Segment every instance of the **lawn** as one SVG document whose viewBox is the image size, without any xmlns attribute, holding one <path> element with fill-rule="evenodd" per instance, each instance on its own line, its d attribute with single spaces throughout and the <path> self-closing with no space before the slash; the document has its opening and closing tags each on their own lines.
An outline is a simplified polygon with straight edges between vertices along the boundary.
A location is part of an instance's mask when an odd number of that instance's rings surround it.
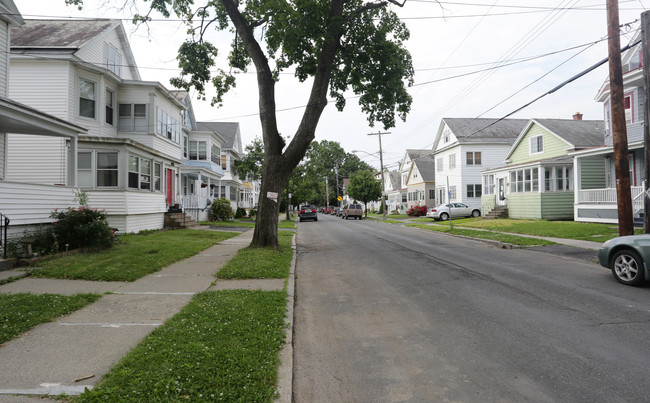
<svg viewBox="0 0 650 403">
<path fill-rule="evenodd" d="M 540 236 L 585 240 L 597 242 L 601 242 L 618 236 L 618 226 L 614 224 L 588 223 L 569 221 L 524 220 L 505 219 L 485 220 L 478 218 L 470 218 L 454 220 L 454 226 L 459 226 L 485 229 L 496 231 L 526 234 Z M 635 233 L 642 233 L 642 230 L 636 228 Z"/>
<path fill-rule="evenodd" d="M 420 224 L 406 224 L 407 227 L 411 227 L 434 231 L 475 238 L 485 239 L 522 246 L 543 245 L 551 245 L 556 243 L 537 238 L 524 237 L 515 235 L 504 234 L 496 232 L 467 229 L 455 227 L 451 229 L 447 226 Z"/>
<path fill-rule="evenodd" d="M 280 251 L 276 251 L 271 249 L 264 249 L 247 247 L 240 250 L 236 256 L 227 263 L 217 272 L 216 276 L 221 279 L 240 279 L 263 278 L 286 278 L 289 274 L 289 268 L 293 255 L 292 242 L 293 236 L 293 232 L 284 232 L 280 231 L 278 234 Z"/>
<path fill-rule="evenodd" d="M 229 402 L 272 402 L 276 398 L 277 370 L 280 362 L 279 353 L 284 344 L 285 330 L 286 291 L 258 291 L 231 290 L 199 293 L 183 310 L 154 331 L 124 357 L 99 384 L 79 397 L 82 402 L 112 401 L 153 402 L 187 401 L 198 402 L 224 401 Z"/>
<path fill-rule="evenodd" d="M 229 221 L 217 221 L 213 222 L 207 221 L 202 221 L 201 225 L 215 226 L 220 227 L 236 227 L 255 228 L 255 222 L 248 220 L 231 220 Z M 295 219 L 287 220 L 284 214 L 282 214 L 279 219 L 278 228 L 287 229 L 296 229 Z"/>
<path fill-rule="evenodd" d="M 409 218 L 411 217 L 405 214 L 387 214 L 387 219 L 404 219 Z M 384 215 L 380 214 L 368 214 L 368 218 L 377 218 L 382 219 Z"/>
<path fill-rule="evenodd" d="M 134 281 L 148 274 L 158 271 L 174 262 L 187 258 L 219 242 L 238 235 L 238 233 L 194 230 L 176 230 L 172 231 L 160 231 L 134 235 L 133 234 L 120 236 L 118 244 L 111 248 L 98 252 L 81 253 L 72 255 L 54 257 L 41 263 L 43 267 L 32 272 L 32 276 L 39 277 L 101 281 Z"/>
<path fill-rule="evenodd" d="M 78 294 L 71 296 L 66 296 L 54 294 L 0 294 L 0 344 L 5 342 L 27 331 L 36 325 L 52 321 L 61 316 L 65 315 L 81 308 L 99 299 L 102 295 L 92 294 Z"/>
</svg>

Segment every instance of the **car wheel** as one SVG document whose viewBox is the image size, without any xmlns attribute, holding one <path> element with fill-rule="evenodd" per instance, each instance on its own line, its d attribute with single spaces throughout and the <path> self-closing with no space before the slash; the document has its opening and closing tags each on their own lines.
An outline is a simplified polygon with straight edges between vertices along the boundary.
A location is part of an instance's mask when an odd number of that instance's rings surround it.
<svg viewBox="0 0 650 403">
<path fill-rule="evenodd" d="M 634 250 L 626 249 L 618 252 L 612 257 L 610 265 L 613 274 L 617 281 L 626 285 L 639 285 L 644 282 L 644 270 L 643 261 L 639 255 Z"/>
<path fill-rule="evenodd" d="M 318 221 L 318 220 L 317 216 L 315 219 L 314 217 L 314 221 Z"/>
<path fill-rule="evenodd" d="M 361 216 L 357 218 L 360 220 L 362 220 L 363 217 Z"/>
<path fill-rule="evenodd" d="M 479 210 L 476 209 L 472 211 L 471 216 L 474 217 L 480 217 L 481 214 Z"/>
<path fill-rule="evenodd" d="M 449 214 L 445 213 L 441 213 L 440 216 L 440 220 L 445 221 L 449 219 Z"/>
</svg>

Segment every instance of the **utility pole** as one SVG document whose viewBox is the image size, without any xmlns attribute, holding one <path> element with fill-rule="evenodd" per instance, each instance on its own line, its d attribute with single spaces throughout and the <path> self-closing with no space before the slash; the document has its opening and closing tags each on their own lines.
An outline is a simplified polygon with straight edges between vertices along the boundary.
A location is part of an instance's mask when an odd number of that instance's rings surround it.
<svg viewBox="0 0 650 403">
<path fill-rule="evenodd" d="M 382 191 L 381 189 L 381 203 L 383 215 L 383 220 L 386 220 L 386 211 L 387 207 L 384 199 L 385 185 L 385 181 L 383 161 L 383 153 L 381 140 L 381 136 L 385 134 L 390 134 L 390 132 L 379 132 L 375 133 L 368 133 L 369 136 L 377 135 L 379 139 L 379 143 L 380 151 L 379 150 L 380 158 L 381 180 Z"/>
<path fill-rule="evenodd" d="M 642 48 L 642 60 L 644 68 L 644 84 L 645 98 L 646 102 L 644 106 L 644 168 L 645 172 L 644 179 L 645 186 L 644 205 L 644 233 L 650 233 L 650 195 L 648 192 L 650 188 L 650 121 L 649 106 L 646 101 L 650 99 L 650 25 L 650 12 L 647 11 L 641 14 Z"/>
<path fill-rule="evenodd" d="M 325 177 L 326 183 L 326 209 L 329 210 L 329 192 L 328 179 L 329 178 Z"/>
<path fill-rule="evenodd" d="M 607 9 L 610 89 L 610 104 L 612 111 L 611 118 L 612 124 L 616 182 L 619 236 L 632 235 L 634 231 L 629 171 L 628 150 L 624 101 L 621 57 L 618 0 L 607 0 Z"/>
<path fill-rule="evenodd" d="M 339 180 L 338 169 L 338 165 L 335 165 L 336 183 L 337 205 L 340 210 L 341 205 L 341 201 L 339 199 Z"/>
</svg>

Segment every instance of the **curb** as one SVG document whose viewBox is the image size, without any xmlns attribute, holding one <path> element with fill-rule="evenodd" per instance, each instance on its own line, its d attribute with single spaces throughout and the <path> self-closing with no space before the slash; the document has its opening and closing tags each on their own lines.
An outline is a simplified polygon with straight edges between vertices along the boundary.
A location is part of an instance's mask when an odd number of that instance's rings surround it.
<svg viewBox="0 0 650 403">
<path fill-rule="evenodd" d="M 293 238 L 292 245 L 293 255 L 290 267 L 290 271 L 287 283 L 287 306 L 285 324 L 286 322 L 286 329 L 285 344 L 280 353 L 280 365 L 278 369 L 278 384 L 277 391 L 279 395 L 275 402 L 290 403 L 292 399 L 293 367 L 293 323 L 294 319 L 295 287 L 296 249 L 296 243 L 297 233 Z"/>
</svg>

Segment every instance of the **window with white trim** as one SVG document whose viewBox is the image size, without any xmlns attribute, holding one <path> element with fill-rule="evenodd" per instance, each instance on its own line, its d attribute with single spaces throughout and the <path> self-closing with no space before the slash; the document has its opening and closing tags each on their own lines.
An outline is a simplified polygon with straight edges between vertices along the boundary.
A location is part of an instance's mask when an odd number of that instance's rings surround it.
<svg viewBox="0 0 650 403">
<path fill-rule="evenodd" d="M 466 164 L 469 165 L 481 165 L 481 152 L 466 152 Z"/>
<path fill-rule="evenodd" d="M 189 160 L 200 160 L 204 161 L 207 160 L 207 141 L 195 141 L 189 140 Z"/>
<path fill-rule="evenodd" d="M 436 161 L 436 169 L 439 173 L 440 172 L 444 170 L 444 165 L 443 158 L 438 158 Z"/>
<path fill-rule="evenodd" d="M 78 186 L 84 188 L 93 187 L 92 166 L 92 152 L 79 152 L 77 159 L 77 180 Z"/>
<path fill-rule="evenodd" d="M 434 198 L 435 200 L 435 190 L 433 189 L 429 189 L 429 196 L 428 198 L 433 200 Z"/>
<path fill-rule="evenodd" d="M 558 167 L 549 167 L 545 168 L 544 177 L 545 181 L 544 190 L 549 192 L 558 191 L 569 191 L 573 190 L 572 166 L 560 166 Z"/>
<path fill-rule="evenodd" d="M 187 136 L 183 136 L 183 158 L 188 159 L 189 141 L 188 137 Z"/>
<path fill-rule="evenodd" d="M 527 169 L 523 169 L 510 172 L 510 190 L 512 193 L 533 192 L 539 191 L 539 173 L 538 168 L 529 168 Z"/>
<path fill-rule="evenodd" d="M 129 155 L 128 174 L 128 187 L 143 190 L 151 190 L 151 160 L 139 157 L 134 155 Z"/>
<path fill-rule="evenodd" d="M 84 79 L 80 79 L 79 96 L 79 116 L 95 119 L 96 85 L 94 82 Z"/>
<path fill-rule="evenodd" d="M 114 99 L 113 95 L 114 95 L 112 90 L 106 87 L 105 96 L 105 120 L 107 124 L 114 125 Z"/>
<path fill-rule="evenodd" d="M 467 197 L 470 198 L 477 197 L 481 197 L 482 195 L 482 185 L 480 184 L 468 184 L 467 187 Z"/>
<path fill-rule="evenodd" d="M 449 169 L 455 169 L 456 165 L 456 161 L 455 154 L 450 154 L 448 157 Z"/>
<path fill-rule="evenodd" d="M 633 123 L 634 119 L 632 105 L 633 107 L 633 93 L 631 92 L 624 95 L 624 106 L 625 112 L 626 124 L 630 124 Z"/>
<path fill-rule="evenodd" d="M 148 128 L 147 108 L 147 104 L 119 104 L 119 128 L 121 131 L 140 132 L 147 132 Z"/>
<path fill-rule="evenodd" d="M 180 140 L 181 134 L 180 126 L 178 120 L 173 116 L 160 108 L 156 108 L 156 134 L 163 136 L 170 140 L 180 144 Z"/>
<path fill-rule="evenodd" d="M 155 162 L 154 165 L 154 190 L 157 191 L 161 191 L 162 165 L 161 163 Z"/>
<path fill-rule="evenodd" d="M 543 135 L 536 135 L 538 136 L 531 137 L 529 140 L 530 147 L 529 148 L 531 156 L 533 154 L 538 154 L 543 152 L 544 148 Z"/>
<path fill-rule="evenodd" d="M 77 170 L 79 187 L 86 188 L 93 188 L 118 187 L 118 152 L 98 152 L 84 151 L 78 153 L 78 166 Z"/>
<path fill-rule="evenodd" d="M 104 47 L 103 66 L 114 73 L 118 76 L 122 75 L 121 74 L 121 64 L 122 66 L 121 56 L 117 48 L 105 42 Z"/>
<path fill-rule="evenodd" d="M 211 147 L 211 152 L 210 159 L 212 163 L 219 165 L 220 163 L 221 150 L 219 146 L 212 144 Z"/>
<path fill-rule="evenodd" d="M 450 201 L 455 200 L 456 200 L 457 196 L 456 190 L 456 186 L 450 186 L 449 189 L 450 197 Z"/>
<path fill-rule="evenodd" d="M 493 175 L 487 175 L 483 177 L 484 181 L 484 185 L 483 189 L 485 190 L 484 194 L 494 194 L 495 192 L 495 176 Z"/>
</svg>

